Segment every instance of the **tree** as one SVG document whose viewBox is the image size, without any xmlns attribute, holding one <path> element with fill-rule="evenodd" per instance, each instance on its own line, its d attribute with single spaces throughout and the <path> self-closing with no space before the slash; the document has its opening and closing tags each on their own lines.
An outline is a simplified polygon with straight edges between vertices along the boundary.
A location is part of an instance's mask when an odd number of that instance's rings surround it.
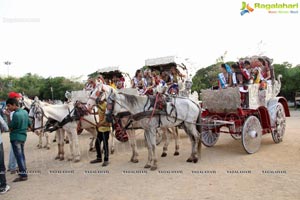
<svg viewBox="0 0 300 200">
<path fill-rule="evenodd" d="M 81 90 L 84 86 L 83 84 L 75 81 L 72 81 L 63 77 L 47 78 L 46 79 L 35 74 L 29 73 L 20 78 L 16 78 L 12 77 L 4 78 L 0 77 L 0 98 L 3 100 L 7 99 L 7 96 L 10 91 L 20 92 L 31 98 L 37 96 L 41 99 L 52 99 L 51 86 L 53 89 L 53 95 L 54 99 L 61 100 L 65 100 L 65 95 L 64 97 L 66 91 Z"/>
</svg>

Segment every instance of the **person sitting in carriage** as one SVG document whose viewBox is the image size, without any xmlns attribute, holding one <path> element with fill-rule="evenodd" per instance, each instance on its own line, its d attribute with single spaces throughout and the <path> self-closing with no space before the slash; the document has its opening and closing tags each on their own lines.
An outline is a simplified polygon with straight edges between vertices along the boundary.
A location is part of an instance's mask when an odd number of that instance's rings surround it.
<svg viewBox="0 0 300 200">
<path fill-rule="evenodd" d="M 147 87 L 145 87 L 144 95 L 153 95 L 153 88 L 156 87 L 153 83 L 153 82 L 152 78 L 149 82 L 148 80 Z"/>
<path fill-rule="evenodd" d="M 95 86 L 96 88 L 96 83 L 94 79 L 90 78 L 89 78 L 86 84 L 85 85 L 84 91 L 85 90 L 90 91 L 94 90 Z"/>
<path fill-rule="evenodd" d="M 232 80 L 231 75 L 232 77 L 232 72 L 230 66 L 228 64 L 222 63 L 220 67 L 221 71 L 222 72 L 218 74 L 218 81 L 219 89 L 226 89 L 228 87 L 232 86 Z"/>
<path fill-rule="evenodd" d="M 244 76 L 245 72 L 244 70 L 246 70 L 239 64 L 241 63 L 235 63 L 231 65 L 232 69 L 232 82 L 233 87 L 238 87 L 241 95 L 241 105 L 243 108 L 247 108 L 248 104 L 248 87 L 246 83 L 247 81 L 247 77 Z"/>
<path fill-rule="evenodd" d="M 116 85 L 117 89 L 121 89 L 125 87 L 124 84 L 125 80 L 123 76 L 121 76 L 117 82 Z"/>
<path fill-rule="evenodd" d="M 160 72 L 158 71 L 154 71 L 152 72 L 153 82 L 153 86 L 155 87 L 159 85 L 160 83 L 161 78 L 160 77 Z"/>
<path fill-rule="evenodd" d="M 179 70 L 174 66 L 173 65 L 170 69 L 170 73 L 171 85 L 168 90 L 168 93 L 173 95 L 177 95 L 179 92 L 179 88 L 178 81 L 181 80 L 183 81 L 183 78 L 186 76 L 179 72 Z"/>
<path fill-rule="evenodd" d="M 172 94 L 169 92 L 173 92 L 168 89 L 169 88 L 170 88 L 172 84 L 172 81 L 170 76 L 168 72 L 166 71 L 162 71 L 160 77 L 160 82 L 158 86 L 159 86 L 159 93 L 162 93 L 163 94 L 167 92 L 168 94 Z M 176 87 L 177 86 L 173 87 L 176 88 Z"/>
<path fill-rule="evenodd" d="M 146 91 L 146 87 L 144 85 L 144 81 L 140 80 L 137 85 L 138 94 L 140 95 L 144 95 L 145 91 Z"/>
<path fill-rule="evenodd" d="M 261 69 L 259 67 L 255 67 L 252 71 L 252 74 L 253 84 L 259 84 L 259 90 L 265 90 L 267 86 L 267 82 L 266 81 L 261 73 Z"/>
<path fill-rule="evenodd" d="M 123 82 L 119 80 L 116 84 L 116 89 L 119 89 L 117 90 L 124 88 L 124 83 Z"/>
<path fill-rule="evenodd" d="M 182 79 L 186 76 L 179 72 L 179 70 L 174 66 L 172 66 L 170 69 L 170 74 L 171 82 L 174 83 L 178 83 L 179 80 L 184 80 Z"/>
<path fill-rule="evenodd" d="M 138 84 L 141 80 L 142 81 L 144 86 L 146 83 L 144 78 L 143 75 L 142 71 L 140 69 L 136 70 L 136 71 L 135 75 L 131 81 L 131 87 L 134 88 L 138 88 Z"/>
</svg>

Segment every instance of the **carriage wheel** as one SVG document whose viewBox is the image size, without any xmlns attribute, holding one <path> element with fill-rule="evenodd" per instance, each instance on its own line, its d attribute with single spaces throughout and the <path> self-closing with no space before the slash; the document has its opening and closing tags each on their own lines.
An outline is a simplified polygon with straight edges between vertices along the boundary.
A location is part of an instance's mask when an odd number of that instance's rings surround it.
<svg viewBox="0 0 300 200">
<path fill-rule="evenodd" d="M 272 132 L 272 136 L 273 140 L 275 143 L 279 143 L 282 142 L 282 139 L 285 132 L 286 122 L 286 118 L 283 106 L 281 103 L 278 103 L 276 107 L 276 115 L 275 128 Z"/>
<path fill-rule="evenodd" d="M 259 119 L 255 116 L 249 116 L 245 121 L 243 125 L 242 136 L 242 143 L 244 148 L 247 153 L 251 154 L 256 152 L 260 148 L 262 136 L 262 130 L 261 125 Z"/>
<path fill-rule="evenodd" d="M 162 136 L 163 138 L 162 134 L 163 135 L 161 130 L 156 129 L 156 145 L 159 145 L 162 141 Z"/>
<path fill-rule="evenodd" d="M 220 132 L 219 134 L 219 129 L 218 127 L 214 127 L 208 126 L 203 125 L 201 128 L 202 136 L 202 143 L 207 147 L 213 147 L 211 146 L 215 145 L 219 138 Z M 207 119 L 208 123 L 206 124 L 210 125 L 209 121 L 210 121 L 207 117 L 204 122 L 204 124 Z M 212 117 L 211 119 L 213 120 L 214 118 Z"/>
</svg>

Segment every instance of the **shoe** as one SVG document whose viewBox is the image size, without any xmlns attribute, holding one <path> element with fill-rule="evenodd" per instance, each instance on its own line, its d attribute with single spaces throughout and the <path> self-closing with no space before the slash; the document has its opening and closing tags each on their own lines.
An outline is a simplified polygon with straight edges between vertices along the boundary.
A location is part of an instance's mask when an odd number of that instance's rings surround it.
<svg viewBox="0 0 300 200">
<path fill-rule="evenodd" d="M 26 181 L 28 180 L 28 177 L 19 177 L 15 179 L 14 178 L 13 182 L 17 182 Z"/>
<path fill-rule="evenodd" d="M 4 194 L 10 190 L 10 186 L 8 185 L 7 184 L 5 188 L 0 188 L 0 194 Z"/>
<path fill-rule="evenodd" d="M 89 162 L 92 164 L 97 163 L 101 163 L 102 161 L 102 159 L 96 159 Z"/>
<path fill-rule="evenodd" d="M 108 161 L 104 161 L 102 165 L 103 167 L 108 166 L 109 162 Z"/>
<path fill-rule="evenodd" d="M 15 174 L 19 171 L 16 169 L 14 170 L 10 170 L 10 174 Z"/>
<path fill-rule="evenodd" d="M 11 174 L 16 174 L 14 173 L 18 172 L 18 167 L 14 169 L 7 169 L 7 172 L 11 172 Z"/>
</svg>

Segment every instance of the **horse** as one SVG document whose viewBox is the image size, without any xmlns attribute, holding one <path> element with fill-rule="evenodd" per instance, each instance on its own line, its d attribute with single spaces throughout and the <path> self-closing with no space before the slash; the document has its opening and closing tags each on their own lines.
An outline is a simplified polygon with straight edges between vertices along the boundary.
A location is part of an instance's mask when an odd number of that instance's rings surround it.
<svg viewBox="0 0 300 200">
<path fill-rule="evenodd" d="M 116 116 L 116 115 L 124 110 L 130 110 L 132 117 L 139 121 L 139 125 L 146 131 L 144 133 L 148 147 L 148 160 L 144 168 L 149 168 L 152 170 L 157 170 L 156 142 L 156 136 L 155 132 L 158 127 L 162 127 L 167 128 L 176 126 L 181 125 L 189 137 L 191 141 L 192 152 L 190 156 L 187 160 L 187 162 L 191 162 L 198 163 L 198 152 L 200 156 L 201 150 L 201 128 L 199 124 L 201 120 L 200 118 L 201 114 L 201 110 L 200 106 L 191 100 L 187 98 L 178 97 L 172 98 L 170 102 L 167 102 L 164 111 L 155 112 L 155 108 L 149 111 L 149 114 L 145 113 L 145 108 L 149 108 L 151 104 L 149 100 L 149 97 L 132 95 L 122 93 L 110 92 L 108 99 L 107 114 Z"/>
<path fill-rule="evenodd" d="M 76 162 L 80 161 L 80 154 L 78 137 L 77 132 L 78 123 L 78 119 L 75 119 L 74 116 L 75 107 L 73 103 L 59 105 L 45 104 L 42 103 L 38 100 L 33 102 L 28 116 L 34 116 L 37 112 L 41 112 L 48 120 L 51 119 L 56 121 L 51 127 L 53 130 L 61 128 L 68 134 L 70 141 L 70 154 L 67 160 L 72 160 Z M 97 133 L 96 126 L 97 116 L 88 115 L 83 117 L 85 119 L 81 121 L 81 128 L 85 129 L 89 132 L 95 137 Z M 55 159 L 64 160 L 64 132 L 60 130 L 58 133 L 58 154 Z M 41 126 L 34 127 L 37 129 L 46 128 Z"/>
<path fill-rule="evenodd" d="M 35 127 L 45 127 L 45 126 L 47 122 L 47 118 L 44 117 L 46 116 L 41 115 L 41 111 L 37 111 L 36 115 L 30 117 L 33 119 L 33 129 L 32 131 L 39 137 L 39 141 L 37 146 L 39 149 L 43 148 L 50 149 L 51 145 L 49 133 L 48 131 L 44 131 L 44 129 L 42 128 L 37 128 L 39 129 L 34 128 Z M 23 94 L 22 103 L 22 104 L 24 107 L 28 112 L 29 114 L 31 106 L 34 101 L 34 100 L 31 99 L 24 95 Z M 57 130 L 55 134 L 55 138 L 58 136 L 56 135 L 61 135 L 63 130 Z M 67 136 L 66 137 L 63 141 L 66 141 L 67 145 L 69 142 L 69 140 Z M 43 137 L 45 137 L 45 144 L 43 147 Z M 40 102 L 43 103 L 45 102 Z"/>
<path fill-rule="evenodd" d="M 44 132 L 44 130 L 42 129 L 33 129 L 32 131 L 39 137 L 39 141 L 37 147 L 40 149 L 44 147 L 45 148 L 49 150 L 50 148 L 50 141 L 48 132 Z M 44 126 L 47 120 L 42 116 L 40 112 L 39 113 L 38 111 L 34 117 L 31 116 L 33 119 L 33 125 L 38 126 Z M 23 94 L 22 100 L 22 104 L 25 110 L 26 109 L 29 113 L 32 103 L 35 101 L 31 99 L 24 95 Z M 43 145 L 43 135 L 45 138 L 46 142 L 44 146 Z"/>
<path fill-rule="evenodd" d="M 139 163 L 138 156 L 136 140 L 135 129 L 141 129 L 142 127 L 140 126 L 138 121 L 132 121 L 130 122 L 130 126 L 128 126 L 129 119 L 128 114 L 121 114 L 123 115 L 120 119 L 120 124 L 126 124 L 122 127 L 124 130 L 124 126 L 128 127 L 127 131 L 130 145 L 132 150 L 132 155 L 130 159 L 130 161 L 134 163 Z M 107 99 L 110 92 L 117 92 L 115 89 L 108 85 L 104 84 L 100 81 L 90 96 L 87 102 L 87 106 L 88 108 L 92 108 L 96 103 L 96 99 L 99 98 Z M 171 134 L 173 134 L 175 142 L 175 149 L 174 156 L 178 156 L 179 154 L 178 133 L 178 131 L 176 127 L 171 127 L 172 131 L 171 131 L 167 128 L 160 128 L 164 134 L 165 134 L 166 138 L 161 156 L 162 157 L 166 157 Z M 124 88 L 120 90 L 118 90 L 129 94 L 133 94 L 137 95 L 138 94 L 136 89 L 134 88 Z M 160 130 L 157 130 L 157 133 L 160 134 Z M 123 113 L 128 113 L 125 109 Z M 157 139 L 156 143 L 158 144 L 159 142 Z"/>
</svg>

